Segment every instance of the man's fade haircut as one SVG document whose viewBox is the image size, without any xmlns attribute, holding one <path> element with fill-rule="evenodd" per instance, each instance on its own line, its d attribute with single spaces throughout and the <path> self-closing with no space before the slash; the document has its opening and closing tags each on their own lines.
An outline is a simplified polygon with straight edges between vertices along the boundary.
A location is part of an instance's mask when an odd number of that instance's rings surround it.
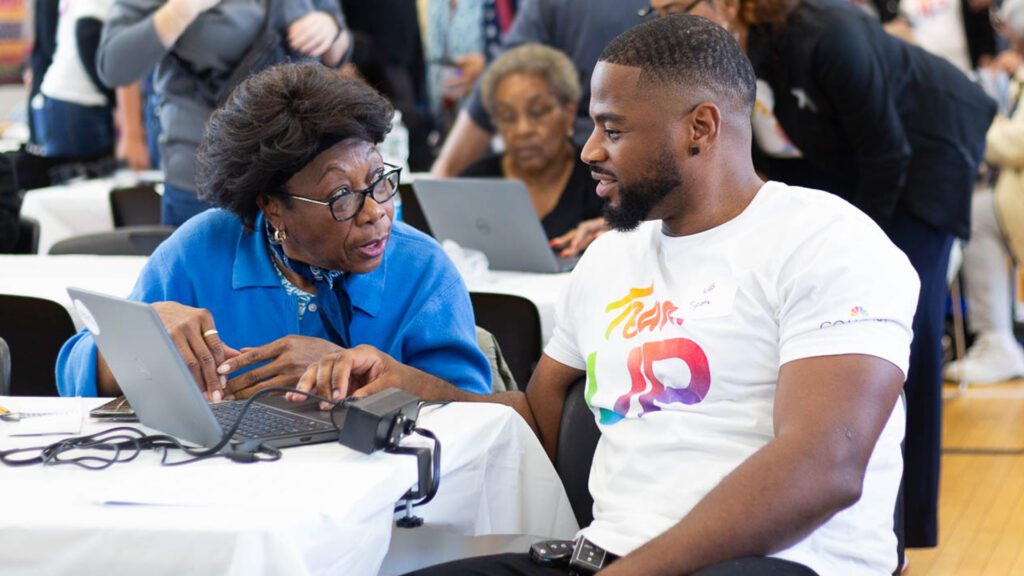
<svg viewBox="0 0 1024 576">
<path fill-rule="evenodd" d="M 362 81 L 342 77 L 337 71 L 318 63 L 294 63 L 274 66 L 246 80 L 233 90 L 227 100 L 210 118 L 196 157 L 198 194 L 204 201 L 237 214 L 245 230 L 252 230 L 259 212 L 256 198 L 261 194 L 282 195 L 287 181 L 327 148 L 347 138 L 356 138 L 378 145 L 390 129 L 394 109 L 387 99 Z"/>
<path fill-rule="evenodd" d="M 631 28 L 614 39 L 602 52 L 599 61 L 641 69 L 639 85 L 664 84 L 675 84 L 692 93 L 724 98 L 749 115 L 753 107 L 756 88 L 756 78 L 750 62 L 736 41 L 725 29 L 705 18 L 686 14 L 677 14 L 654 19 Z"/>
</svg>

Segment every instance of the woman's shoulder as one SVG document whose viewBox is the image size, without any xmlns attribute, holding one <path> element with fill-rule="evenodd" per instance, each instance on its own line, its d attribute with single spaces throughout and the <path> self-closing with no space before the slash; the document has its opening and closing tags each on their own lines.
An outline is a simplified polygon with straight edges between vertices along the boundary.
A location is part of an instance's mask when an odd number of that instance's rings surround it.
<svg viewBox="0 0 1024 576">
<path fill-rule="evenodd" d="M 217 208 L 207 210 L 191 218 L 179 227 L 157 249 L 165 256 L 179 253 L 188 254 L 193 258 L 197 255 L 191 251 L 201 250 L 206 254 L 219 251 L 217 247 L 230 247 L 233 251 L 238 239 L 243 232 L 240 220 L 233 213 Z"/>
<path fill-rule="evenodd" d="M 397 221 L 392 224 L 391 235 L 396 246 L 400 248 L 402 252 L 408 253 L 410 256 L 414 255 L 417 259 L 430 256 L 437 256 L 445 254 L 443 249 L 435 239 L 408 224 L 400 221 Z"/>
</svg>

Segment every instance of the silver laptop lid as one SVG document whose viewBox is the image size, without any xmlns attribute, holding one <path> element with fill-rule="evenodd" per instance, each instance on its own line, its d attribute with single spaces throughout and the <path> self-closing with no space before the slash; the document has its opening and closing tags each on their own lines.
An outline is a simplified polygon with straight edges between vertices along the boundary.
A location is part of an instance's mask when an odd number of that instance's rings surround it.
<svg viewBox="0 0 1024 576">
<path fill-rule="evenodd" d="M 81 320 L 92 334 L 108 365 L 142 424 L 199 445 L 209 447 L 222 440 L 223 431 L 157 314 L 149 305 L 75 288 L 67 288 Z"/>
<path fill-rule="evenodd" d="M 450 239 L 465 247 L 480 250 L 488 257 L 490 269 L 548 273 L 559 272 L 565 270 L 551 249 L 542 225 L 534 209 L 525 185 L 519 180 L 462 178 L 442 179 L 428 179 L 418 178 L 412 183 L 416 196 L 431 229 L 438 240 Z"/>
</svg>

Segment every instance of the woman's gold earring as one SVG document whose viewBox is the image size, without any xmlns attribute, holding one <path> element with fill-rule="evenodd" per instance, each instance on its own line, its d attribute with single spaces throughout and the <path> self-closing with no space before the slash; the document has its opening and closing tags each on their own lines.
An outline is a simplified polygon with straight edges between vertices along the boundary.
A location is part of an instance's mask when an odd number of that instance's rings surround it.
<svg viewBox="0 0 1024 576">
<path fill-rule="evenodd" d="M 287 234 L 285 230 L 281 228 L 274 227 L 272 241 L 277 244 L 283 244 L 287 238 Z"/>
</svg>

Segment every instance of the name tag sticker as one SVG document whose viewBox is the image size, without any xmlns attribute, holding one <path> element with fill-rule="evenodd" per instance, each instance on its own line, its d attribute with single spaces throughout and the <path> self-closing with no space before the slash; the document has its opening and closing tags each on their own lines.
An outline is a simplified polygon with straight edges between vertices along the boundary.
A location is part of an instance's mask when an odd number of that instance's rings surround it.
<svg viewBox="0 0 1024 576">
<path fill-rule="evenodd" d="M 720 317 L 729 315 L 732 311 L 738 286 L 734 278 L 724 278 L 703 283 L 695 290 L 689 291 L 675 315 L 684 319 L 689 320 Z"/>
</svg>

